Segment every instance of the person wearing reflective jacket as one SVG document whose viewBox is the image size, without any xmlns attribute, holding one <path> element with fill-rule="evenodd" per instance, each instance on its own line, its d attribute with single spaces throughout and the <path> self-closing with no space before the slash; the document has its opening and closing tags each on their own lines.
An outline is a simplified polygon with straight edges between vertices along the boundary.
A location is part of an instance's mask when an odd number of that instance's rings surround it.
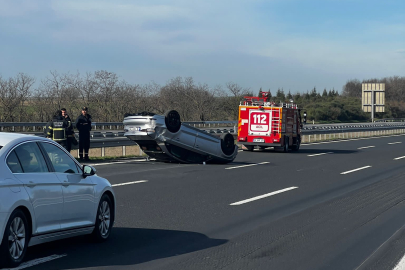
<svg viewBox="0 0 405 270">
<path fill-rule="evenodd" d="M 69 124 L 69 126 L 66 130 L 66 138 L 67 136 L 66 145 L 66 149 L 70 152 L 72 148 L 72 143 L 75 145 L 77 145 L 77 141 L 75 137 L 74 132 L 73 125 L 70 117 L 67 112 L 66 108 L 61 108 L 62 116 Z"/>
<path fill-rule="evenodd" d="M 62 114 L 61 110 L 58 110 L 54 115 L 52 120 L 47 124 L 46 129 L 46 137 L 51 139 L 60 144 L 66 149 L 68 150 L 67 147 L 67 138 L 66 131 L 71 127 L 71 123 L 67 121 L 66 120 L 62 115 Z"/>
</svg>

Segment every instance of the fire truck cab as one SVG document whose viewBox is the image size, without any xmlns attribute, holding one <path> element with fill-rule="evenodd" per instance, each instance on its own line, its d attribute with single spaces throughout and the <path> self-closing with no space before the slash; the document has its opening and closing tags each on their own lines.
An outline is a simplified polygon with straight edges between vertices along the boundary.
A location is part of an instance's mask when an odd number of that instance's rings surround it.
<svg viewBox="0 0 405 270">
<path fill-rule="evenodd" d="M 295 104 L 276 104 L 269 100 L 269 92 L 261 92 L 263 97 L 253 97 L 245 96 L 239 106 L 238 136 L 237 141 L 243 145 L 242 150 L 247 151 L 252 151 L 256 146 L 262 149 L 273 146 L 275 150 L 280 150 L 287 153 L 289 150 L 298 151 L 300 147 L 301 139 L 301 127 L 302 129 L 300 110 Z"/>
</svg>

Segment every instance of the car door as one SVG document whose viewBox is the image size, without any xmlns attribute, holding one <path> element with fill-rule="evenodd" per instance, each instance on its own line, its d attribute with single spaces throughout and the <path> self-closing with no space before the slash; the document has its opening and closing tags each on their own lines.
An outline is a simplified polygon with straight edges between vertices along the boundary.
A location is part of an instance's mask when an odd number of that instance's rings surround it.
<svg viewBox="0 0 405 270">
<path fill-rule="evenodd" d="M 39 147 L 36 142 L 27 142 L 16 147 L 11 154 L 15 154 L 21 166 L 22 171 L 14 174 L 15 177 L 23 183 L 25 189 L 29 195 L 35 214 L 35 218 L 36 228 L 34 228 L 34 234 L 39 234 L 59 230 L 61 227 L 60 223 L 62 215 L 63 205 L 63 198 L 61 182 L 52 171 L 51 172 Z"/>
<path fill-rule="evenodd" d="M 91 177 L 84 177 L 81 168 L 76 163 L 70 155 L 69 155 L 57 145 L 51 143 L 41 142 L 40 144 L 46 153 L 49 160 L 52 165 L 56 175 L 62 183 L 63 199 L 64 197 L 63 213 L 61 221 L 61 228 L 64 229 L 93 225 L 95 221 L 96 210 L 96 206 L 94 190 L 94 184 L 91 179 Z"/>
</svg>

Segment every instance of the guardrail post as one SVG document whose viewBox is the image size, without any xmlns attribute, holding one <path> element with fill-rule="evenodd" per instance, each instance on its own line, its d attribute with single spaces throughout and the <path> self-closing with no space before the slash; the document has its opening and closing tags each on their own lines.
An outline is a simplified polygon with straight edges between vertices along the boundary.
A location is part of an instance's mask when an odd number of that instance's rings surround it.
<svg viewBox="0 0 405 270">
<path fill-rule="evenodd" d="M 126 156 L 126 146 L 122 146 L 122 155 L 125 156 Z"/>
<path fill-rule="evenodd" d="M 110 125 L 110 130 L 112 130 L 112 125 Z"/>
<path fill-rule="evenodd" d="M 104 157 L 105 155 L 105 147 L 102 147 L 101 150 L 101 156 Z"/>
</svg>

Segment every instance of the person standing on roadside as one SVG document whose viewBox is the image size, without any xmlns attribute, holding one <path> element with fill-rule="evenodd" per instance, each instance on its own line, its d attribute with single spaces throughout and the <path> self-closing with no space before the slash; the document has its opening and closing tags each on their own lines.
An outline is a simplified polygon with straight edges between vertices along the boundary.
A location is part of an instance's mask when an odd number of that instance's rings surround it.
<svg viewBox="0 0 405 270">
<path fill-rule="evenodd" d="M 91 116 L 87 113 L 88 109 L 87 107 L 83 107 L 81 115 L 76 119 L 76 124 L 75 122 L 76 127 L 79 131 L 79 156 L 80 160 L 83 160 L 83 151 L 84 153 L 84 160 L 88 161 L 89 159 L 89 155 L 88 157 L 90 145 L 90 132 L 92 128 L 91 125 L 92 121 Z"/>
<path fill-rule="evenodd" d="M 69 123 L 69 127 L 67 128 L 66 129 L 66 149 L 70 154 L 70 152 L 72 148 L 72 143 L 74 139 L 74 133 L 73 126 L 71 122 L 71 119 L 68 114 L 66 108 L 62 108 L 61 110 L 63 119 L 67 121 Z"/>
<path fill-rule="evenodd" d="M 67 148 L 67 141 L 66 130 L 70 128 L 71 128 L 71 123 L 66 120 L 62 115 L 62 111 L 61 110 L 57 110 L 53 117 L 53 119 L 47 124 L 46 131 L 46 137 L 51 139 L 63 146 L 66 150 Z"/>
</svg>

